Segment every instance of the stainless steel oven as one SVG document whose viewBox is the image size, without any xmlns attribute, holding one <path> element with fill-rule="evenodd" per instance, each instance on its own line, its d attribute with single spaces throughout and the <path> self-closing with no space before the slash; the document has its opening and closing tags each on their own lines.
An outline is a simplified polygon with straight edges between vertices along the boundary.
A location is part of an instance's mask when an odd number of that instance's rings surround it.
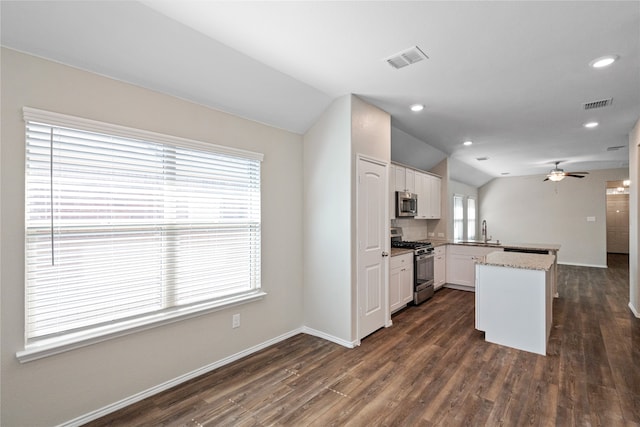
<svg viewBox="0 0 640 427">
<path fill-rule="evenodd" d="M 435 256 L 432 249 L 418 249 L 414 251 L 414 304 L 419 304 L 434 296 L 434 258 Z"/>
</svg>

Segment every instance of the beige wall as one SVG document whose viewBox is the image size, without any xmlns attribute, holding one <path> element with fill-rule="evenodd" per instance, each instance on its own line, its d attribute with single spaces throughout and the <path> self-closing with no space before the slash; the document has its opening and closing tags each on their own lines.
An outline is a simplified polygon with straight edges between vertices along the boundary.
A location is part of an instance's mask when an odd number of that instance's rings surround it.
<svg viewBox="0 0 640 427">
<path fill-rule="evenodd" d="M 0 179 L 1 329 L 1 426 L 50 426 L 68 421 L 200 369 L 210 366 L 238 353 L 294 332 L 302 328 L 302 137 L 161 94 L 9 50 L 1 51 L 1 172 Z M 122 337 L 24 364 L 18 362 L 14 354 L 23 348 L 24 283 L 24 125 L 20 110 L 26 106 L 265 153 L 262 169 L 262 216 L 263 232 L 262 285 L 268 295 L 262 300 Z M 231 329 L 232 313 L 241 313 L 241 328 Z"/>
<path fill-rule="evenodd" d="M 488 233 L 500 241 L 510 243 L 554 243 L 562 245 L 558 258 L 561 263 L 600 267 L 606 267 L 606 181 L 626 179 L 629 173 L 627 169 L 592 170 L 584 179 L 566 178 L 558 183 L 547 181 L 543 183 L 543 176 L 497 178 L 479 188 L 479 220 L 487 219 Z M 588 222 L 586 217 L 595 217 L 595 222 Z"/>
<path fill-rule="evenodd" d="M 639 228 L 640 220 L 640 202 L 639 198 L 640 170 L 639 166 L 640 152 L 640 120 L 638 120 L 629 136 L 629 176 L 631 181 L 630 188 L 630 197 L 629 201 L 630 207 L 630 236 L 629 255 L 630 299 L 629 306 L 636 316 L 640 318 L 640 287 L 638 271 L 638 267 L 640 264 L 640 254 L 639 250 L 640 234 Z"/>
</svg>

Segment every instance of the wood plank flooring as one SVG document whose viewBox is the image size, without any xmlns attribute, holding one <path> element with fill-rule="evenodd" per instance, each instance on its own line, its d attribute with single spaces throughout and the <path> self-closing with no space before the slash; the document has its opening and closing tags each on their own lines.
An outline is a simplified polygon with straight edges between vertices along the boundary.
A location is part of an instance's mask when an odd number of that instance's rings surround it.
<svg viewBox="0 0 640 427">
<path fill-rule="evenodd" d="M 360 348 L 348 349 L 315 337 L 301 334 L 238 361 L 90 423 L 92 427 L 106 426 L 495 426 L 640 426 L 640 321 L 628 310 L 628 256 L 609 255 L 609 269 L 559 265 L 559 298 L 554 301 L 554 323 L 547 357 L 486 343 L 482 333 L 474 329 L 474 293 L 444 289 L 423 305 L 406 309 L 393 316 L 393 326 L 379 331 L 363 340 Z"/>
</svg>

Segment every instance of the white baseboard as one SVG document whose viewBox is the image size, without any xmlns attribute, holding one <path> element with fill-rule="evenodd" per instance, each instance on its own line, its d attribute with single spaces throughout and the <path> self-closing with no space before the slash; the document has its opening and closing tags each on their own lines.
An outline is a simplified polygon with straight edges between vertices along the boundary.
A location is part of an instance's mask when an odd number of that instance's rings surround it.
<svg viewBox="0 0 640 427">
<path fill-rule="evenodd" d="M 163 383 L 104 407 L 81 416 L 59 425 L 59 427 L 78 427 L 130 405 L 194 378 L 209 372 L 247 356 L 265 348 L 292 337 L 300 333 L 305 333 L 304 328 L 298 328 L 232 355 Z"/>
<path fill-rule="evenodd" d="M 632 311 L 636 318 L 640 318 L 640 311 L 631 303 L 633 302 L 629 302 L 628 307 L 629 305 L 630 310 Z"/>
<path fill-rule="evenodd" d="M 608 268 L 608 266 L 607 265 L 589 264 L 580 263 L 564 262 L 558 262 L 559 265 L 563 265 L 576 266 L 585 267 L 604 268 Z"/>
<path fill-rule="evenodd" d="M 305 326 L 302 328 L 302 332 L 311 335 L 330 341 L 348 348 L 355 348 L 358 344 L 355 342 L 350 342 L 325 333 Z"/>
</svg>

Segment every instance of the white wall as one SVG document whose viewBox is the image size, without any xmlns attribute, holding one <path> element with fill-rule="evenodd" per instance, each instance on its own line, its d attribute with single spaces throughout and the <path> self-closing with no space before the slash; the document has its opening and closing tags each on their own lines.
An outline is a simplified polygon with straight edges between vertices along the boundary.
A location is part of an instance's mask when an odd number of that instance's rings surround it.
<svg viewBox="0 0 640 427">
<path fill-rule="evenodd" d="M 640 120 L 638 120 L 635 125 L 629 136 L 629 174 L 631 183 L 630 186 L 630 237 L 629 270 L 630 284 L 629 288 L 630 299 L 629 306 L 636 316 L 640 318 L 640 286 L 638 274 L 638 267 L 640 264 L 640 232 L 639 228 L 640 218 L 640 200 L 639 196 L 640 172 L 640 167 L 639 163 L 640 155 Z"/>
<path fill-rule="evenodd" d="M 0 276 L 1 332 L 1 426 L 50 426 L 65 422 L 217 362 L 247 349 L 300 330 L 303 321 L 302 306 L 302 137 L 151 91 L 6 49 L 1 50 L 1 124 L 0 250 L 2 267 Z M 265 153 L 262 169 L 262 284 L 268 295 L 262 300 L 145 331 L 24 364 L 18 362 L 14 354 L 23 348 L 24 288 L 24 125 L 21 114 L 22 106 L 27 106 Z M 231 315 L 240 312 L 242 321 L 241 328 L 231 330 Z M 343 166 L 348 170 L 348 156 Z M 350 209 L 346 198 L 344 209 Z"/>
<path fill-rule="evenodd" d="M 351 325 L 351 241 L 351 103 L 350 96 L 343 96 L 333 102 L 314 125 L 304 136 L 304 304 L 304 320 L 305 326 L 334 341 L 347 344 L 352 342 Z"/>
<path fill-rule="evenodd" d="M 352 196 L 351 201 L 351 219 L 352 223 L 351 240 L 351 257 L 352 261 L 351 280 L 351 299 L 352 303 L 351 310 L 351 336 L 356 342 L 359 338 L 357 329 L 358 321 L 358 300 L 357 296 L 358 286 L 357 280 L 358 276 L 357 260 L 358 256 L 358 232 L 362 232 L 357 225 L 357 191 L 356 187 L 358 168 L 357 170 L 358 155 L 366 156 L 389 164 L 391 157 L 391 118 L 389 114 L 355 96 L 351 95 L 351 183 Z M 388 277 L 389 257 L 384 259 L 386 272 Z M 388 242 L 390 240 L 389 227 L 385 228 Z M 384 223 L 389 225 L 389 216 L 387 212 Z M 387 166 L 387 184 L 389 169 Z"/>
<path fill-rule="evenodd" d="M 365 102 L 353 95 L 346 95 L 334 101 L 304 137 L 304 283 L 305 327 L 315 334 L 347 346 L 357 343 L 357 267 L 355 201 L 355 190 L 357 155 L 361 154 L 386 162 L 390 162 L 390 116 L 385 112 Z"/>
<path fill-rule="evenodd" d="M 479 189 L 479 220 L 486 219 L 488 224 L 488 233 L 502 242 L 511 243 L 552 243 L 562 245 L 558 257 L 560 263 L 600 267 L 606 267 L 606 181 L 626 179 L 629 173 L 627 169 L 592 170 L 584 179 L 566 178 L 558 183 L 547 181 L 543 183 L 543 176 L 534 176 L 499 178 L 493 180 Z M 595 217 L 596 222 L 588 222 L 586 217 Z"/>
</svg>

